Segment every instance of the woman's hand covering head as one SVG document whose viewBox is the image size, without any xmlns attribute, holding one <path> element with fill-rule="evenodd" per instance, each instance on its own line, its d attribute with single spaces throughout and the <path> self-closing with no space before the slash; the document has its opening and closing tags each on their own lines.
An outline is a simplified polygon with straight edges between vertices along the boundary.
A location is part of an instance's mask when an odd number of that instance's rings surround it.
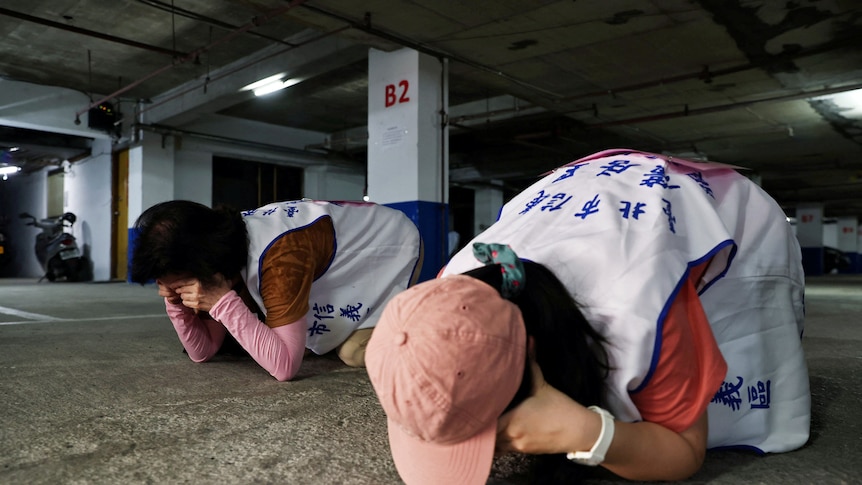
<svg viewBox="0 0 862 485">
<path fill-rule="evenodd" d="M 419 284 L 398 294 L 386 306 L 366 349 L 366 363 L 370 380 L 387 415 L 390 445 L 394 461 L 401 477 L 410 485 L 453 483 L 468 485 L 485 483 L 491 470 L 498 419 L 508 405 L 521 383 L 526 355 L 526 333 L 523 321 L 516 305 L 500 296 L 497 289 L 474 278 L 462 275 L 455 275 Z"/>
</svg>

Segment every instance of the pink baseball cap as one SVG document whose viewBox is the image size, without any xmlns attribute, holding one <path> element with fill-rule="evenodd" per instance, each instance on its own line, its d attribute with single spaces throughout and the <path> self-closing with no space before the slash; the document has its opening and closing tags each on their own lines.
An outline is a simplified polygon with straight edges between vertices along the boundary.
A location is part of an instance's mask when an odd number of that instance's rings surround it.
<svg viewBox="0 0 862 485">
<path fill-rule="evenodd" d="M 480 280 L 465 275 L 454 275 L 419 284 L 399 294 L 388 303 L 375 328 L 366 350 L 366 364 L 371 382 L 387 415 L 389 440 L 393 459 L 401 478 L 409 485 L 454 483 L 466 485 L 486 483 L 493 461 L 498 418 L 513 398 L 521 383 L 526 357 L 526 331 L 520 311 L 516 305 L 501 297 L 498 291 Z"/>
</svg>

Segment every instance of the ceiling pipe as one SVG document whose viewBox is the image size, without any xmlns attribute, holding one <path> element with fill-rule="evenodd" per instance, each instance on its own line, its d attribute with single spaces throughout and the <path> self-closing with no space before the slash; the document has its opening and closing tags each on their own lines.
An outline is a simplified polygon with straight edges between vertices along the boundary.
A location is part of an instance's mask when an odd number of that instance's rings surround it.
<svg viewBox="0 0 862 485">
<path fill-rule="evenodd" d="M 776 189 L 770 188 L 769 193 L 775 197 L 784 200 L 799 202 L 808 202 L 812 201 L 836 203 L 836 202 L 853 203 L 860 202 L 857 195 L 860 188 L 860 183 L 846 183 L 820 187 L 793 189 Z M 824 193 L 822 189 L 830 189 Z"/>
<path fill-rule="evenodd" d="M 138 0 L 138 2 L 149 7 L 154 8 L 174 14 L 177 14 L 190 19 L 230 31 L 239 28 L 235 25 L 179 7 L 157 0 Z M 252 31 L 247 31 L 245 34 L 266 40 L 270 42 L 295 47 L 296 45 L 278 38 Z"/>
<path fill-rule="evenodd" d="M 788 101 L 822 96 L 860 89 L 862 89 L 862 82 L 857 84 L 835 88 L 829 88 L 787 95 L 783 95 L 767 98 L 696 109 L 691 109 L 686 105 L 682 111 L 676 111 L 667 113 L 589 124 L 585 124 L 585 128 L 594 128 L 621 125 L 626 125 L 671 119 L 727 111 L 763 103 Z"/>
<path fill-rule="evenodd" d="M 484 138 L 489 141 L 503 143 L 510 143 L 523 146 L 534 149 L 540 150 L 557 155 L 562 155 L 566 156 L 570 155 L 567 151 L 547 146 L 526 141 L 517 137 L 511 138 L 504 138 L 492 135 L 491 137 L 485 136 Z M 476 133 L 481 137 L 483 136 L 482 130 L 483 129 L 450 122 L 450 126 L 452 127 L 461 129 L 465 131 Z"/>
<path fill-rule="evenodd" d="M 429 47 L 420 43 L 386 32 L 371 27 L 371 14 L 367 13 L 363 22 L 357 21 L 342 15 L 315 6 L 303 5 L 303 8 L 346 23 L 356 29 L 394 43 L 438 58 L 446 58 L 474 68 L 497 76 L 505 80 L 529 89 L 552 99 L 561 99 L 562 95 L 542 88 L 507 74 L 499 70 L 472 60 L 437 49 Z"/>
<path fill-rule="evenodd" d="M 138 124 L 133 128 L 166 136 L 185 136 L 218 143 L 225 143 L 230 145 L 258 149 L 287 156 L 298 165 L 309 166 L 325 164 L 343 168 L 355 169 L 360 165 L 356 162 L 342 157 L 335 157 L 284 146 L 276 145 L 193 131 L 155 124 Z"/>
<path fill-rule="evenodd" d="M 436 49 L 431 48 L 414 41 L 392 34 L 375 29 L 371 27 L 370 15 L 366 16 L 365 23 L 358 22 L 339 14 L 325 10 L 316 6 L 304 5 L 303 8 L 346 22 L 354 28 L 412 49 L 437 57 L 447 57 L 453 60 L 477 69 L 494 74 L 516 84 L 552 98 L 555 103 L 559 103 L 574 100 L 648 88 L 680 82 L 693 79 L 701 79 L 707 82 L 711 82 L 713 78 L 741 72 L 748 70 L 767 67 L 777 63 L 823 53 L 833 50 L 843 48 L 858 41 L 857 36 L 827 43 L 817 47 L 803 50 L 793 54 L 779 55 L 773 60 L 758 64 L 750 63 L 712 71 L 706 65 L 701 71 L 604 90 L 570 96 L 564 96 L 544 89 L 508 75 L 492 67 Z"/>
<path fill-rule="evenodd" d="M 255 16 L 252 20 L 235 30 L 211 43 L 192 52 L 128 85 L 108 95 L 97 101 L 90 103 L 87 107 L 80 110 L 75 113 L 75 120 L 76 124 L 80 124 L 80 115 L 85 113 L 91 109 L 130 90 L 148 80 L 181 64 L 197 58 L 202 54 L 219 45 L 231 40 L 237 36 L 251 29 L 264 24 L 273 18 L 293 8 L 306 2 L 308 0 L 293 0 L 288 4 L 281 7 L 270 10 L 259 16 Z"/>
<path fill-rule="evenodd" d="M 767 68 L 773 65 L 790 60 L 794 60 L 851 46 L 859 42 L 861 38 L 857 36 L 829 42 L 791 54 L 780 54 L 768 61 L 759 63 L 748 63 L 717 70 L 710 70 L 708 66 L 704 66 L 702 70 L 681 75 L 647 81 L 624 86 L 574 95 L 561 98 L 556 102 L 564 102 L 587 98 L 618 94 L 623 92 L 639 90 L 654 87 L 658 87 L 694 79 L 702 80 L 706 83 L 711 83 L 715 78 L 754 69 Z"/>
<path fill-rule="evenodd" d="M 43 25 L 50 27 L 117 43 L 150 51 L 168 55 L 174 57 L 181 57 L 187 55 L 186 53 L 139 42 L 110 35 L 61 23 L 28 15 L 3 8 L 0 8 L 0 14 Z"/>
<path fill-rule="evenodd" d="M 571 96 L 564 96 L 539 87 L 535 85 L 506 74 L 494 68 L 463 57 L 451 54 L 393 34 L 372 28 L 370 15 L 366 15 L 364 23 L 356 21 L 345 16 L 312 5 L 303 5 L 303 8 L 347 23 L 356 29 L 409 48 L 437 57 L 445 57 L 482 71 L 490 73 L 550 98 L 554 103 L 558 103 L 591 97 L 601 96 L 675 83 L 693 79 L 702 79 L 708 83 L 714 78 L 752 69 L 768 67 L 777 63 L 818 54 L 850 46 L 859 41 L 858 36 L 831 42 L 792 54 L 781 54 L 772 60 L 758 64 L 750 63 L 712 71 L 706 65 L 702 70 L 677 76 Z"/>
<path fill-rule="evenodd" d="M 455 117 L 450 121 L 454 123 L 461 123 L 467 121 L 488 119 L 508 114 L 515 113 L 538 107 L 537 105 L 531 104 L 527 104 L 511 108 L 499 109 L 472 114 L 463 115 Z"/>
</svg>

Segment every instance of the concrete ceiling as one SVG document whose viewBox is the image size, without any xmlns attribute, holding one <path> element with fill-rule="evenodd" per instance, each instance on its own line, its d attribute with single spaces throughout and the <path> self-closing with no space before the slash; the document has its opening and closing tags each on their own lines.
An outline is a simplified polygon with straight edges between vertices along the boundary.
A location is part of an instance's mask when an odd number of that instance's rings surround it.
<svg viewBox="0 0 862 485">
<path fill-rule="evenodd" d="M 472 1 L 350 0 L 3 0 L 0 13 L 0 76 L 8 79 L 70 88 L 88 93 L 94 100 L 107 95 L 126 114 L 142 109 L 162 127 L 184 128 L 214 117 L 248 120 L 329 134 L 328 143 L 313 148 L 362 163 L 367 109 L 367 48 L 391 50 L 406 46 L 449 60 L 452 181 L 464 184 L 499 179 L 513 188 L 522 187 L 538 173 L 594 151 L 618 146 L 707 159 L 747 167 L 790 213 L 801 202 L 824 202 L 826 216 L 862 216 L 862 95 L 850 100 L 846 94 L 862 87 L 862 4 L 857 0 L 476 0 Z M 262 99 L 236 93 L 238 83 L 276 73 L 280 68 L 305 81 Z M 71 140 L 29 140 L 34 147 L 55 144 L 68 150 Z M 0 131 L 0 148 L 14 144 L 17 130 Z M 182 109 L 171 102 L 183 98 Z"/>
</svg>

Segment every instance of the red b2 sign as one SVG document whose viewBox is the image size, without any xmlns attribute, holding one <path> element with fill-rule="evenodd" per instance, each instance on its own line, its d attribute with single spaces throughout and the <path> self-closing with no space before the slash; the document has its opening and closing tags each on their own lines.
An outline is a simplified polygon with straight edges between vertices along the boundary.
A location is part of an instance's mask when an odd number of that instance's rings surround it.
<svg viewBox="0 0 862 485">
<path fill-rule="evenodd" d="M 400 90 L 400 97 L 396 97 L 396 85 L 390 84 L 385 86 L 385 107 L 387 108 L 399 103 L 405 103 L 410 101 L 410 99 L 407 95 L 409 84 L 407 80 L 401 80 L 397 85 Z"/>
</svg>

